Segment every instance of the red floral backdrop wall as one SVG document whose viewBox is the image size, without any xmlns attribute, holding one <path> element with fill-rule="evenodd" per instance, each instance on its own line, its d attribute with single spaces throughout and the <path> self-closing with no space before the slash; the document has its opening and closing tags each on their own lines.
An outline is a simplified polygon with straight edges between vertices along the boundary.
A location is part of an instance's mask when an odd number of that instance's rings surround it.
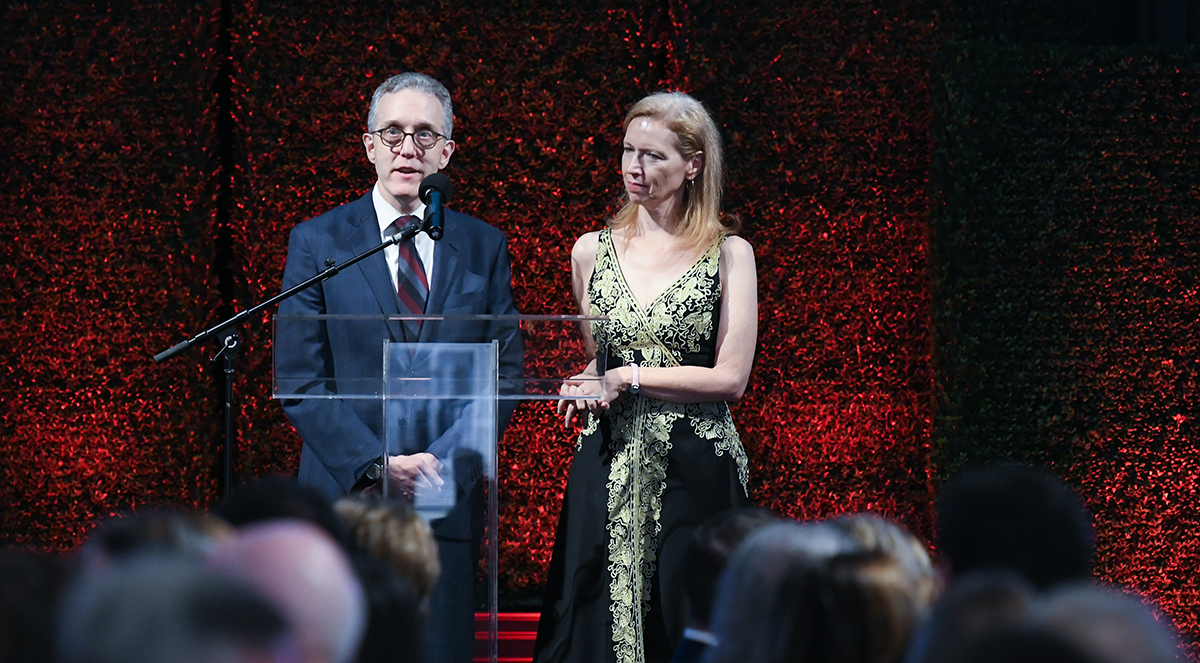
<svg viewBox="0 0 1200 663">
<path fill-rule="evenodd" d="M 567 257 L 577 235 L 599 228 L 618 203 L 620 116 L 639 97 L 664 87 L 685 88 L 707 103 L 724 129 L 729 154 L 730 210 L 745 219 L 745 236 L 757 247 L 761 304 L 760 351 L 749 391 L 735 413 L 754 460 L 754 499 L 792 516 L 815 517 L 868 508 L 899 518 L 925 535 L 930 531 L 929 448 L 931 413 L 926 233 L 930 107 L 928 77 L 933 28 L 931 15 L 919 5 L 840 4 L 746 15 L 726 7 L 614 7 L 600 14 L 566 9 L 410 11 L 400 18 L 381 8 L 351 8 L 326 15 L 259 3 L 236 18 L 234 51 L 240 167 L 234 178 L 240 207 L 232 224 L 240 295 L 247 304 L 278 291 L 289 228 L 305 218 L 360 196 L 374 180 L 359 140 L 371 91 L 389 74 L 412 68 L 444 80 L 456 99 L 455 137 L 460 146 L 448 170 L 458 189 L 454 206 L 500 226 L 512 240 L 516 304 L 527 313 L 573 313 Z M 535 600 L 549 555 L 573 440 L 546 404 L 525 404 L 501 447 L 501 578 L 509 599 Z M 293 469 L 299 444 L 269 396 L 269 323 L 251 333 L 246 361 L 253 385 L 243 390 L 240 420 L 246 421 L 238 474 Z M 435 38 L 413 28 L 437 24 Z"/>
<path fill-rule="evenodd" d="M 389 74 L 412 68 L 445 81 L 456 100 L 456 154 L 448 172 L 460 190 L 453 206 L 494 223 L 511 237 L 517 305 L 525 312 L 570 313 L 568 251 L 578 234 L 598 228 L 617 202 L 619 121 L 628 104 L 664 86 L 687 90 L 705 102 L 721 124 L 729 156 L 729 211 L 740 215 L 759 262 L 760 342 L 750 390 L 734 412 L 753 463 L 753 498 L 799 519 L 869 509 L 896 518 L 927 538 L 932 530 L 931 497 L 948 471 L 970 457 L 946 429 L 952 403 L 936 363 L 934 322 L 953 343 L 958 326 L 938 313 L 955 308 L 934 285 L 945 275 L 931 257 L 930 224 L 946 201 L 933 166 L 940 3 L 920 0 L 818 0 L 752 11 L 732 2 L 611 3 L 590 11 L 546 1 L 510 5 L 439 3 L 399 10 L 394 3 L 360 3 L 337 9 L 297 2 L 134 3 L 126 7 L 11 5 L 2 11 L 0 138 L 6 166 L 0 208 L 1 347 L 0 542 L 66 550 L 80 542 L 99 517 L 160 503 L 206 509 L 218 496 L 219 396 L 204 347 L 158 366 L 149 357 L 279 288 L 289 229 L 300 221 L 363 194 L 374 179 L 359 140 L 371 91 Z M 540 587 L 565 479 L 572 439 L 545 404 L 522 406 L 501 447 L 502 583 L 511 605 L 525 605 Z M 300 443 L 270 395 L 270 319 L 266 313 L 246 327 L 237 388 L 237 476 L 295 472 Z M 1166 575 L 1126 547 L 1102 546 L 1101 570 L 1161 600 L 1179 624 L 1194 634 L 1196 587 L 1179 566 Z M 1101 541 L 1138 534 L 1146 499 L 1102 502 Z M 1087 457 L 1063 455 L 1055 469 L 1077 485 L 1085 484 Z M 1157 444 L 1158 432 L 1132 428 L 1127 444 Z"/>
<path fill-rule="evenodd" d="M 195 359 L 157 367 L 147 358 L 202 325 L 220 303 L 213 268 L 217 183 L 214 85 L 217 1 L 180 10 L 173 4 L 127 8 L 8 5 L 2 11 L 3 46 L 0 50 L 0 145 L 4 172 L 0 187 L 0 348 L 4 352 L 0 370 L 0 513 L 0 541 L 58 548 L 75 546 L 98 517 L 152 502 L 208 505 L 215 490 L 210 459 L 218 422 L 204 363 Z"/>
</svg>

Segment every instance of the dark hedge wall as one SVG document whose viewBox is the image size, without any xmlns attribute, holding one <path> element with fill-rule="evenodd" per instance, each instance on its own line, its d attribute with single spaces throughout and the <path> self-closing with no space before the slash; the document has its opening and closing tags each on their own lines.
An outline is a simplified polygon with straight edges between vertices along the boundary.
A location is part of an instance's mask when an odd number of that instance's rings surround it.
<svg viewBox="0 0 1200 663">
<path fill-rule="evenodd" d="M 941 59 L 936 179 L 942 188 L 935 216 L 934 256 L 939 269 L 934 298 L 939 394 L 935 440 L 944 476 L 962 464 L 1019 459 L 1049 466 L 1081 491 L 1097 522 L 1098 572 L 1106 579 L 1132 587 L 1161 602 L 1193 641 L 1200 629 L 1195 568 L 1200 564 L 1197 432 L 1197 358 L 1200 353 L 1200 172 L 1195 168 L 1200 139 L 1200 50 L 1164 52 L 1056 47 L 1022 48 L 976 44 L 947 47 Z"/>
</svg>

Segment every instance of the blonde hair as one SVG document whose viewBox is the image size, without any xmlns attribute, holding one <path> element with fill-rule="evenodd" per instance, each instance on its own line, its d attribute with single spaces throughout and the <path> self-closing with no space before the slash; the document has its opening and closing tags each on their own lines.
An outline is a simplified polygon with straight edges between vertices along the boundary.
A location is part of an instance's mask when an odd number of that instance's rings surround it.
<svg viewBox="0 0 1200 663">
<path fill-rule="evenodd" d="M 675 146 L 686 161 L 702 151 L 704 158 L 704 164 L 700 174 L 691 185 L 685 184 L 683 208 L 678 214 L 678 231 L 683 238 L 696 245 L 706 245 L 722 235 L 735 233 L 740 227 L 740 221 L 735 217 L 721 215 L 723 192 L 723 157 L 720 134 L 712 117 L 698 100 L 682 92 L 664 91 L 647 96 L 633 106 L 626 115 L 623 124 L 623 131 L 627 131 L 634 119 L 641 117 L 653 118 L 663 122 L 675 135 Z M 611 228 L 622 228 L 632 223 L 637 216 L 637 206 L 629 201 L 625 193 L 623 208 L 608 222 Z"/>
<path fill-rule="evenodd" d="M 372 499 L 360 494 L 339 498 L 334 505 L 334 509 L 344 522 L 354 542 L 369 554 L 389 565 L 410 582 L 423 607 L 427 604 L 440 573 L 437 545 L 429 526 L 408 504 L 392 500 Z"/>
</svg>

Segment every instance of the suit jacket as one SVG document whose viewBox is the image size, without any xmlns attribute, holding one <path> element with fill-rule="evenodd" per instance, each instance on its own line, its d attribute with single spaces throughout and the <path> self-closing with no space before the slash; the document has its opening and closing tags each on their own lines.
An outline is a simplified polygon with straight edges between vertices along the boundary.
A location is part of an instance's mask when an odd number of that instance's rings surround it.
<svg viewBox="0 0 1200 663">
<path fill-rule="evenodd" d="M 383 410 L 379 400 L 296 399 L 282 401 L 285 412 L 304 441 L 298 480 L 319 489 L 331 499 L 347 493 L 380 454 Z M 510 262 L 505 234 L 480 220 L 446 209 L 444 235 L 435 248 L 433 278 L 425 311 L 429 314 L 517 314 L 511 291 Z M 381 374 L 383 341 L 407 342 L 400 322 L 373 319 L 336 321 L 325 325 L 279 323 L 275 346 L 277 375 L 312 376 L 311 392 L 334 392 L 340 388 L 326 379 L 364 378 L 378 380 Z M 291 233 L 282 287 L 286 289 L 325 269 L 330 258 L 340 264 L 380 243 L 380 231 L 370 191 L 361 198 L 297 225 Z M 400 314 L 399 300 L 382 251 L 280 303 L 279 316 Z M 522 346 L 517 324 L 498 325 L 424 322 L 417 342 L 489 342 L 495 338 L 500 344 L 500 378 L 512 382 L 522 375 Z M 388 444 L 390 453 L 414 453 L 427 450 L 445 459 L 455 446 L 453 426 L 462 408 L 442 408 L 436 412 L 408 412 L 399 418 L 410 426 Z M 461 468 L 460 491 L 470 494 L 480 469 Z M 466 537 L 466 522 L 434 528 L 445 536 Z M 420 407 L 418 402 L 402 401 L 409 407 Z"/>
<path fill-rule="evenodd" d="M 670 663 L 700 663 L 712 648 L 708 643 L 692 639 L 685 636 L 681 641 L 673 656 Z"/>
</svg>

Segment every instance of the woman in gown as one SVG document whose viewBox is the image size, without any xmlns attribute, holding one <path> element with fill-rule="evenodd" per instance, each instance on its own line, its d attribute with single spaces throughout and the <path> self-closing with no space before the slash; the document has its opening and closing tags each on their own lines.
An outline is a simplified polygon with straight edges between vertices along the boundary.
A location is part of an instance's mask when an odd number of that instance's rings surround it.
<svg viewBox="0 0 1200 663">
<path fill-rule="evenodd" d="M 716 124 L 699 102 L 684 93 L 668 92 L 651 95 L 634 105 L 625 118 L 622 165 L 626 204 L 604 230 L 583 235 L 572 249 L 573 289 L 582 314 L 609 317 L 583 329 L 588 352 L 597 358 L 562 388 L 567 398 L 558 404 L 567 426 L 578 413 L 585 421 L 572 464 L 554 547 L 535 651 L 537 663 L 638 663 L 669 660 L 683 632 L 687 608 L 679 572 L 681 557 L 695 527 L 724 509 L 749 505 L 747 460 L 726 402 L 739 400 L 746 388 L 756 344 L 757 305 L 754 257 L 749 243 L 734 234 L 737 222 L 721 216 L 722 152 Z"/>
</svg>

